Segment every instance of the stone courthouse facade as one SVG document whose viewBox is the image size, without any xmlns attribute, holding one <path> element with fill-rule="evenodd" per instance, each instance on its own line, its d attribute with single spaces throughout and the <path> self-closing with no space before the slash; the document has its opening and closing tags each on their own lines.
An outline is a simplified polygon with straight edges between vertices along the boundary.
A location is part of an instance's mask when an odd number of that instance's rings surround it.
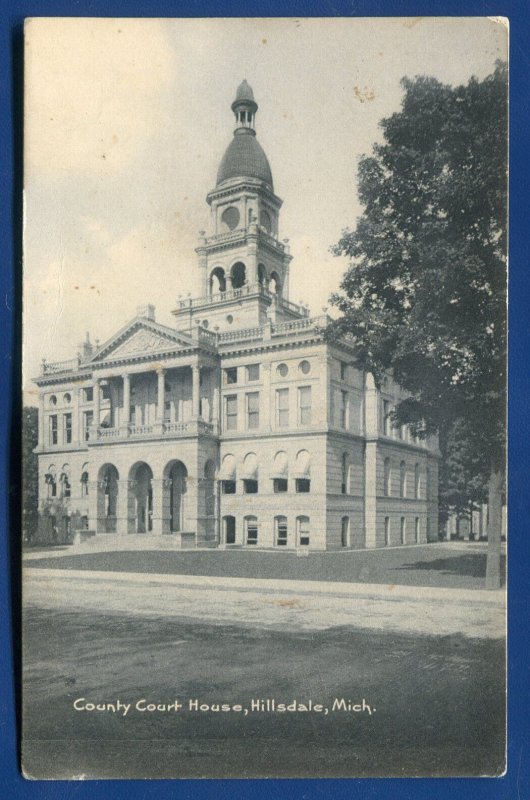
<svg viewBox="0 0 530 800">
<path fill-rule="evenodd" d="M 87 339 L 74 361 L 44 364 L 39 378 L 39 501 L 42 517 L 58 528 L 80 527 L 88 532 L 115 537 L 134 535 L 174 537 L 175 545 L 312 550 L 333 550 L 416 543 L 437 538 L 438 453 L 435 442 L 414 440 L 407 429 L 393 429 L 388 416 L 401 394 L 391 379 L 379 392 L 371 376 L 356 368 L 348 341 L 330 344 L 322 338 L 328 317 L 311 318 L 307 308 L 289 301 L 290 254 L 287 240 L 279 239 L 280 198 L 275 194 L 269 162 L 255 135 L 254 123 L 257 107 L 251 88 L 244 80 L 232 105 L 236 120 L 235 134 L 219 166 L 216 185 L 208 195 L 210 230 L 201 234 L 197 249 L 202 296 L 177 300 L 173 328 L 157 323 L 153 306 L 139 308 L 135 317 L 97 349 Z"/>
</svg>

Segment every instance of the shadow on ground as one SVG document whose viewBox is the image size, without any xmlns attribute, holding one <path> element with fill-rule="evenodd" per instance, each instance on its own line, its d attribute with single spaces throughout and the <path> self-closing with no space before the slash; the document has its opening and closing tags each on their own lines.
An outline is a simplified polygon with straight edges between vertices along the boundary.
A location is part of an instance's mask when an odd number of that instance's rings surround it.
<svg viewBox="0 0 530 800">
<path fill-rule="evenodd" d="M 451 575 L 466 576 L 476 578 L 484 578 L 486 569 L 486 559 L 487 557 L 485 553 L 474 553 L 470 554 L 465 554 L 458 557 L 440 558 L 432 560 L 424 560 L 407 563 L 393 568 L 397 570 L 417 570 L 441 572 L 445 575 Z M 506 560 L 505 556 L 501 556 L 501 578 L 503 586 L 505 579 L 505 566 Z"/>
</svg>

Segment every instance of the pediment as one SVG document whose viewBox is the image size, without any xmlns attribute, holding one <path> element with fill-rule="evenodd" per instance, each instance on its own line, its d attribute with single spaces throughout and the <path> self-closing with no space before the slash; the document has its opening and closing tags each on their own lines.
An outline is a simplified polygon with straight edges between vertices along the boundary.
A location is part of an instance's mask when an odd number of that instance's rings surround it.
<svg viewBox="0 0 530 800">
<path fill-rule="evenodd" d="M 169 329 L 165 330 L 160 326 L 147 325 L 140 323 L 136 323 L 128 329 L 124 330 L 107 342 L 93 357 L 92 361 L 99 363 L 132 357 L 148 356 L 152 354 L 188 349 L 193 344 L 186 336 Z"/>
</svg>

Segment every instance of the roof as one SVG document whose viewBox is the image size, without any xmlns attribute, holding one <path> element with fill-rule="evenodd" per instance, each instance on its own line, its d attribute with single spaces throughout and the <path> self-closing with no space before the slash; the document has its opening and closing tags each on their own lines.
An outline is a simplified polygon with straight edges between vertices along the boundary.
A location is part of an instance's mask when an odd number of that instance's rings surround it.
<svg viewBox="0 0 530 800">
<path fill-rule="evenodd" d="M 245 79 L 244 79 L 237 89 L 236 94 L 236 101 L 247 100 L 254 101 L 253 91 L 251 87 Z"/>
<path fill-rule="evenodd" d="M 267 183 L 273 189 L 273 183 L 271 169 L 265 152 L 257 140 L 253 129 L 236 129 L 232 141 L 225 152 L 220 164 L 217 176 L 217 185 L 227 180 L 235 178 L 257 178 Z"/>
</svg>

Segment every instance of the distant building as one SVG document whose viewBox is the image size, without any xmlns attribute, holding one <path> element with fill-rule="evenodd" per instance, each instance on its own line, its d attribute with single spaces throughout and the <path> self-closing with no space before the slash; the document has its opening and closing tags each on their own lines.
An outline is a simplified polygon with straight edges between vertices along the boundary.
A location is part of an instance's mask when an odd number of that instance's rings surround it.
<svg viewBox="0 0 530 800">
<path fill-rule="evenodd" d="M 287 240 L 279 238 L 280 199 L 274 192 L 272 174 L 267 157 L 256 138 L 254 124 L 257 107 L 249 84 L 242 82 L 232 107 L 236 120 L 234 136 L 220 163 L 216 184 L 206 199 L 210 207 L 210 231 L 201 235 L 197 250 L 202 296 L 177 300 L 174 328 L 156 323 L 154 307 L 148 305 L 104 344 L 94 349 L 88 338 L 76 360 L 43 364 L 42 373 L 35 381 L 40 390 L 39 437 L 39 501 L 41 513 L 56 526 L 70 527 L 70 520 L 98 535 L 171 535 L 204 546 L 321 550 L 405 544 L 437 539 L 438 454 L 435 442 L 414 441 L 407 429 L 393 429 L 388 416 L 401 394 L 391 381 L 379 392 L 371 376 L 356 368 L 349 342 L 326 344 L 322 332 L 328 317 L 311 318 L 307 308 L 289 301 L 290 254 Z"/>
</svg>

